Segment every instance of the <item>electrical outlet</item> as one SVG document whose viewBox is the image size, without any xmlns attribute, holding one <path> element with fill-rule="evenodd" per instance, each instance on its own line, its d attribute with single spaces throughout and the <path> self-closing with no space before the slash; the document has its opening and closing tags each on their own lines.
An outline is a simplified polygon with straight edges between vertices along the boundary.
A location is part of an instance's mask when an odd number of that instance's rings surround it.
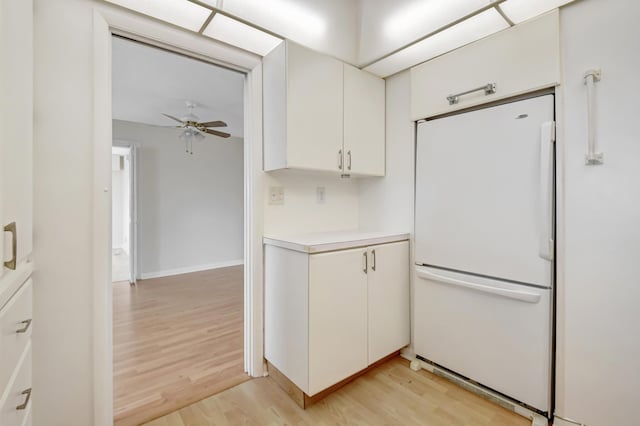
<svg viewBox="0 0 640 426">
<path fill-rule="evenodd" d="M 284 203 L 284 187 L 270 187 L 269 196 L 269 204 L 272 205 L 283 205 Z"/>
<path fill-rule="evenodd" d="M 316 190 L 316 195 L 317 203 L 320 204 L 324 204 L 325 202 L 325 187 L 317 187 Z"/>
</svg>

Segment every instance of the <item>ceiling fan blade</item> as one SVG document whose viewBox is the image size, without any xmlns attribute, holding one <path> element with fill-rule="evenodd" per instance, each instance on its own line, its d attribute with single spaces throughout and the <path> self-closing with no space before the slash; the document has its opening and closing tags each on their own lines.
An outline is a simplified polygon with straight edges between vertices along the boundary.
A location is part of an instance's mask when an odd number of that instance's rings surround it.
<svg viewBox="0 0 640 426">
<path fill-rule="evenodd" d="M 205 122 L 197 123 L 200 125 L 204 127 L 227 127 L 227 124 L 223 121 L 208 121 L 210 122 Z"/>
<path fill-rule="evenodd" d="M 185 123 L 181 120 L 173 116 L 172 116 L 164 113 L 160 113 L 166 117 L 176 121 L 183 124 Z"/>
<path fill-rule="evenodd" d="M 208 129 L 206 129 L 202 130 L 206 133 L 218 136 L 223 138 L 227 138 L 231 136 L 229 133 L 222 132 L 214 130 Z"/>
</svg>

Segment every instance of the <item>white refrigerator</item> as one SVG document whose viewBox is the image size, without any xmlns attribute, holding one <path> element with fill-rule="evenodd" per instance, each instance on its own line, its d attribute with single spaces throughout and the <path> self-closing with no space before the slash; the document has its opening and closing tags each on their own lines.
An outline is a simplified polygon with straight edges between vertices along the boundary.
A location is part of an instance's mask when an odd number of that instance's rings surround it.
<svg viewBox="0 0 640 426">
<path fill-rule="evenodd" d="M 414 318 L 415 335 L 414 348 L 418 356 L 544 413 L 550 410 L 551 387 L 554 261 L 554 169 L 555 154 L 554 95 L 546 95 L 419 123 L 417 131 L 416 166 L 415 246 L 416 272 Z"/>
</svg>

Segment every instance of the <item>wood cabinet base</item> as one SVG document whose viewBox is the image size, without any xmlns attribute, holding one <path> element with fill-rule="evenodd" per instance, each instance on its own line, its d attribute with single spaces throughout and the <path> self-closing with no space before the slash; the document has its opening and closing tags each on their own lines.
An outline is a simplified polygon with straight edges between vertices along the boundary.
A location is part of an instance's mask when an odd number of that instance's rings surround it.
<svg viewBox="0 0 640 426">
<path fill-rule="evenodd" d="M 269 378 L 272 380 L 290 396 L 301 408 L 305 409 L 319 401 L 335 391 L 380 365 L 398 356 L 401 352 L 398 350 L 374 363 L 369 366 L 322 391 L 312 396 L 307 395 L 303 390 L 298 387 L 267 360 Z"/>
</svg>

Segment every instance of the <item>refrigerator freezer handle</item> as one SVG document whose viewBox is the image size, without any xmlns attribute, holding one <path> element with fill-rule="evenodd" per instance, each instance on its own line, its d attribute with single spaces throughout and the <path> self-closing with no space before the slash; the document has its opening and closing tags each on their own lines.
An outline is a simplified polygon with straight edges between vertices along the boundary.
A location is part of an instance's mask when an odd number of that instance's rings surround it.
<svg viewBox="0 0 640 426">
<path fill-rule="evenodd" d="M 503 297 L 528 303 L 537 304 L 540 300 L 542 295 L 526 291 L 506 289 L 505 288 L 495 287 L 474 282 L 466 281 L 437 274 L 423 268 L 417 267 L 416 272 L 419 278 L 426 279 L 437 282 L 470 289 Z"/>
<path fill-rule="evenodd" d="M 553 225 L 554 221 L 553 209 L 554 205 L 553 201 L 554 197 L 554 154 L 553 145 L 555 141 L 555 121 L 550 121 L 541 124 L 540 155 L 540 195 L 539 254 L 541 258 L 551 261 L 554 257 Z"/>
</svg>

